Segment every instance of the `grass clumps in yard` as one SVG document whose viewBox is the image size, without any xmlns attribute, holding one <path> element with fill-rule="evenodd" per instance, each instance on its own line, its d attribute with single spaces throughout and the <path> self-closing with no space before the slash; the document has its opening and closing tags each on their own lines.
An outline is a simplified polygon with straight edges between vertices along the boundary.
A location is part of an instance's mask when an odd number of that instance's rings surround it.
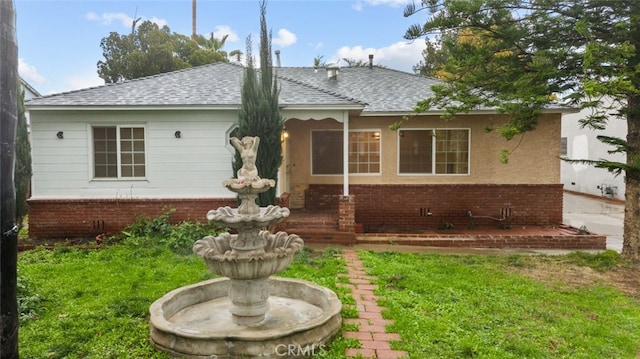
<svg viewBox="0 0 640 359">
<path fill-rule="evenodd" d="M 177 253 L 155 241 L 131 236 L 122 244 L 116 244 L 100 250 L 93 250 L 64 247 L 51 250 L 40 249 L 19 253 L 18 269 L 21 280 L 20 293 L 23 317 L 19 338 L 20 358 L 169 358 L 166 354 L 155 350 L 149 343 L 149 305 L 171 290 L 214 277 L 201 258 L 193 254 L 186 255 Z M 281 275 L 313 281 L 335 290 L 343 301 L 353 300 L 345 289 L 336 285 L 338 274 L 346 271 L 344 260 L 334 257 L 335 250 L 320 252 L 305 250 L 297 256 L 289 269 Z M 339 337 L 321 353 L 322 358 L 339 358 L 343 356 L 347 341 Z"/>
<path fill-rule="evenodd" d="M 583 285 L 558 285 L 564 280 L 558 276 L 551 282 L 527 275 L 537 268 L 541 270 L 550 264 L 562 267 L 574 266 L 578 263 L 605 269 L 610 261 L 602 258 L 616 258 L 608 252 L 598 255 L 576 254 L 552 257 L 474 256 L 468 255 L 452 256 L 360 252 L 363 262 L 378 279 L 379 288 L 377 294 L 385 299 L 379 303 L 388 308 L 384 315 L 396 322 L 387 329 L 399 333 L 404 341 L 393 344 L 395 349 L 406 350 L 412 358 L 636 358 L 640 345 L 640 304 L 637 299 L 631 298 L 604 282 L 587 282 Z"/>
<path fill-rule="evenodd" d="M 140 217 L 132 224 L 126 228 L 121 233 L 106 238 L 106 243 L 119 243 L 121 242 L 134 247 L 148 247 L 157 246 L 170 249 L 179 254 L 191 254 L 194 241 L 209 235 L 216 236 L 225 230 L 225 229 L 207 222 L 206 223 L 195 221 L 184 221 L 177 224 L 172 224 L 171 217 L 176 209 L 167 209 L 164 213 L 154 218 L 144 217 Z"/>
</svg>

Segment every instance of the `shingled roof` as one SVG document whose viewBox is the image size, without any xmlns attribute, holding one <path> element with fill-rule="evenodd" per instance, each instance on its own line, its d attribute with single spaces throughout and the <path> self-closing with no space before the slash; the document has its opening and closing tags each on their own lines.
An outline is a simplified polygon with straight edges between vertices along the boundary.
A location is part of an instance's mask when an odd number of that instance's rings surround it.
<svg viewBox="0 0 640 359">
<path fill-rule="evenodd" d="M 244 67 L 236 64 L 223 62 L 107 85 L 35 98 L 27 102 L 29 109 L 65 107 L 156 107 L 168 106 L 179 107 L 183 106 L 210 107 L 238 107 L 241 102 L 241 90 Z M 329 79 L 325 70 L 308 67 L 284 67 L 274 68 L 281 91 L 279 102 L 281 106 L 314 107 L 333 107 L 362 109 L 364 113 L 391 113 L 412 111 L 417 101 L 429 97 L 432 93 L 430 88 L 437 80 L 394 70 L 374 66 L 370 67 L 352 67 L 342 68 L 336 78 Z"/>
<path fill-rule="evenodd" d="M 24 102 L 29 110 L 47 109 L 116 108 L 160 108 L 165 107 L 182 108 L 219 108 L 234 109 L 240 107 L 242 80 L 245 68 L 239 64 L 221 62 L 198 67 L 101 86 L 39 97 Z M 334 109 L 361 110 L 361 115 L 382 115 L 405 114 L 413 112 L 417 102 L 433 95 L 432 86 L 440 82 L 436 79 L 376 66 L 341 68 L 336 78 L 329 78 L 324 68 L 316 69 L 312 67 L 280 67 L 274 68 L 281 89 L 279 103 L 283 107 L 295 107 L 299 109 Z M 548 112 L 574 112 L 577 110 L 558 104 L 551 104 L 546 107 Z M 494 110 L 482 107 L 483 112 Z"/>
</svg>

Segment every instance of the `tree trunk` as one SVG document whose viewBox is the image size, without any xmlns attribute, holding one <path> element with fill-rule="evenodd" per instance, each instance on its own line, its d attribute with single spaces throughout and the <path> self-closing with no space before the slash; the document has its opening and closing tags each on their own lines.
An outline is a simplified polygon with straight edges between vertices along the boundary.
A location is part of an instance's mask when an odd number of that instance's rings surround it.
<svg viewBox="0 0 640 359">
<path fill-rule="evenodd" d="M 629 113 L 627 117 L 627 125 L 628 127 L 627 140 L 630 149 L 627 153 L 627 163 L 630 167 L 636 169 L 625 172 L 625 206 L 624 229 L 624 236 L 622 254 L 624 258 L 634 263 L 640 263 L 640 168 L 637 167 L 640 162 L 640 96 L 636 95 L 632 95 L 628 97 L 628 104 Z"/>
<path fill-rule="evenodd" d="M 196 27 L 196 0 L 192 0 L 192 39 L 195 41 L 199 40 L 198 39 L 198 37 Z"/>
<path fill-rule="evenodd" d="M 17 296 L 17 228 L 15 224 L 15 192 L 14 179 L 15 145 L 17 118 L 17 86 L 18 82 L 17 67 L 18 63 L 15 27 L 15 14 L 13 1 L 0 1 L 0 236 L 0 327 L 1 331 L 0 344 L 0 359 L 18 358 L 18 319 Z"/>
</svg>

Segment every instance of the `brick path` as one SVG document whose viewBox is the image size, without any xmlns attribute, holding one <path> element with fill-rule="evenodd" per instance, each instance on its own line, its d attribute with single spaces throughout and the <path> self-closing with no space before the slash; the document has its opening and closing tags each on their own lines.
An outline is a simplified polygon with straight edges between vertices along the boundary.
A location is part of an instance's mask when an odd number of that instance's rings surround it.
<svg viewBox="0 0 640 359">
<path fill-rule="evenodd" d="M 401 341 L 400 335 L 396 333 L 387 333 L 385 329 L 386 325 L 391 324 L 391 320 L 383 319 L 381 313 L 383 308 L 377 305 L 377 298 L 373 291 L 378 287 L 370 282 L 375 278 L 366 274 L 362 263 L 353 249 L 345 248 L 344 253 L 344 258 L 347 265 L 349 281 L 359 314 L 359 318 L 355 319 L 345 319 L 345 323 L 355 324 L 359 324 L 359 331 L 355 332 L 344 332 L 344 337 L 358 339 L 362 345 L 361 348 L 353 348 L 347 349 L 345 353 L 347 357 L 354 357 L 360 355 L 365 358 L 388 359 L 404 358 L 409 357 L 405 351 L 392 350 L 389 341 Z"/>
</svg>

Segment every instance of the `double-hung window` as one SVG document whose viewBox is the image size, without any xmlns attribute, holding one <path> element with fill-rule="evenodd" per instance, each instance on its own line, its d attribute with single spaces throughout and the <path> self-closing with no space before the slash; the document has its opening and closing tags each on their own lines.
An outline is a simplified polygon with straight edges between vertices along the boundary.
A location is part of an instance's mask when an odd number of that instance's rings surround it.
<svg viewBox="0 0 640 359">
<path fill-rule="evenodd" d="M 343 132 L 340 130 L 313 130 L 311 134 L 312 153 L 311 170 L 313 175 L 339 175 L 343 174 Z M 349 173 L 354 174 L 380 174 L 380 130 L 355 130 L 349 132 L 348 153 L 349 169 Z"/>
<path fill-rule="evenodd" d="M 104 178 L 121 179 L 138 179 L 146 177 L 145 134 L 145 128 L 141 126 L 92 126 L 93 146 L 93 165 L 94 178 L 100 179 Z"/>
<path fill-rule="evenodd" d="M 470 133 L 469 129 L 403 129 L 398 132 L 399 140 L 399 174 L 469 174 L 469 142 Z"/>
</svg>

